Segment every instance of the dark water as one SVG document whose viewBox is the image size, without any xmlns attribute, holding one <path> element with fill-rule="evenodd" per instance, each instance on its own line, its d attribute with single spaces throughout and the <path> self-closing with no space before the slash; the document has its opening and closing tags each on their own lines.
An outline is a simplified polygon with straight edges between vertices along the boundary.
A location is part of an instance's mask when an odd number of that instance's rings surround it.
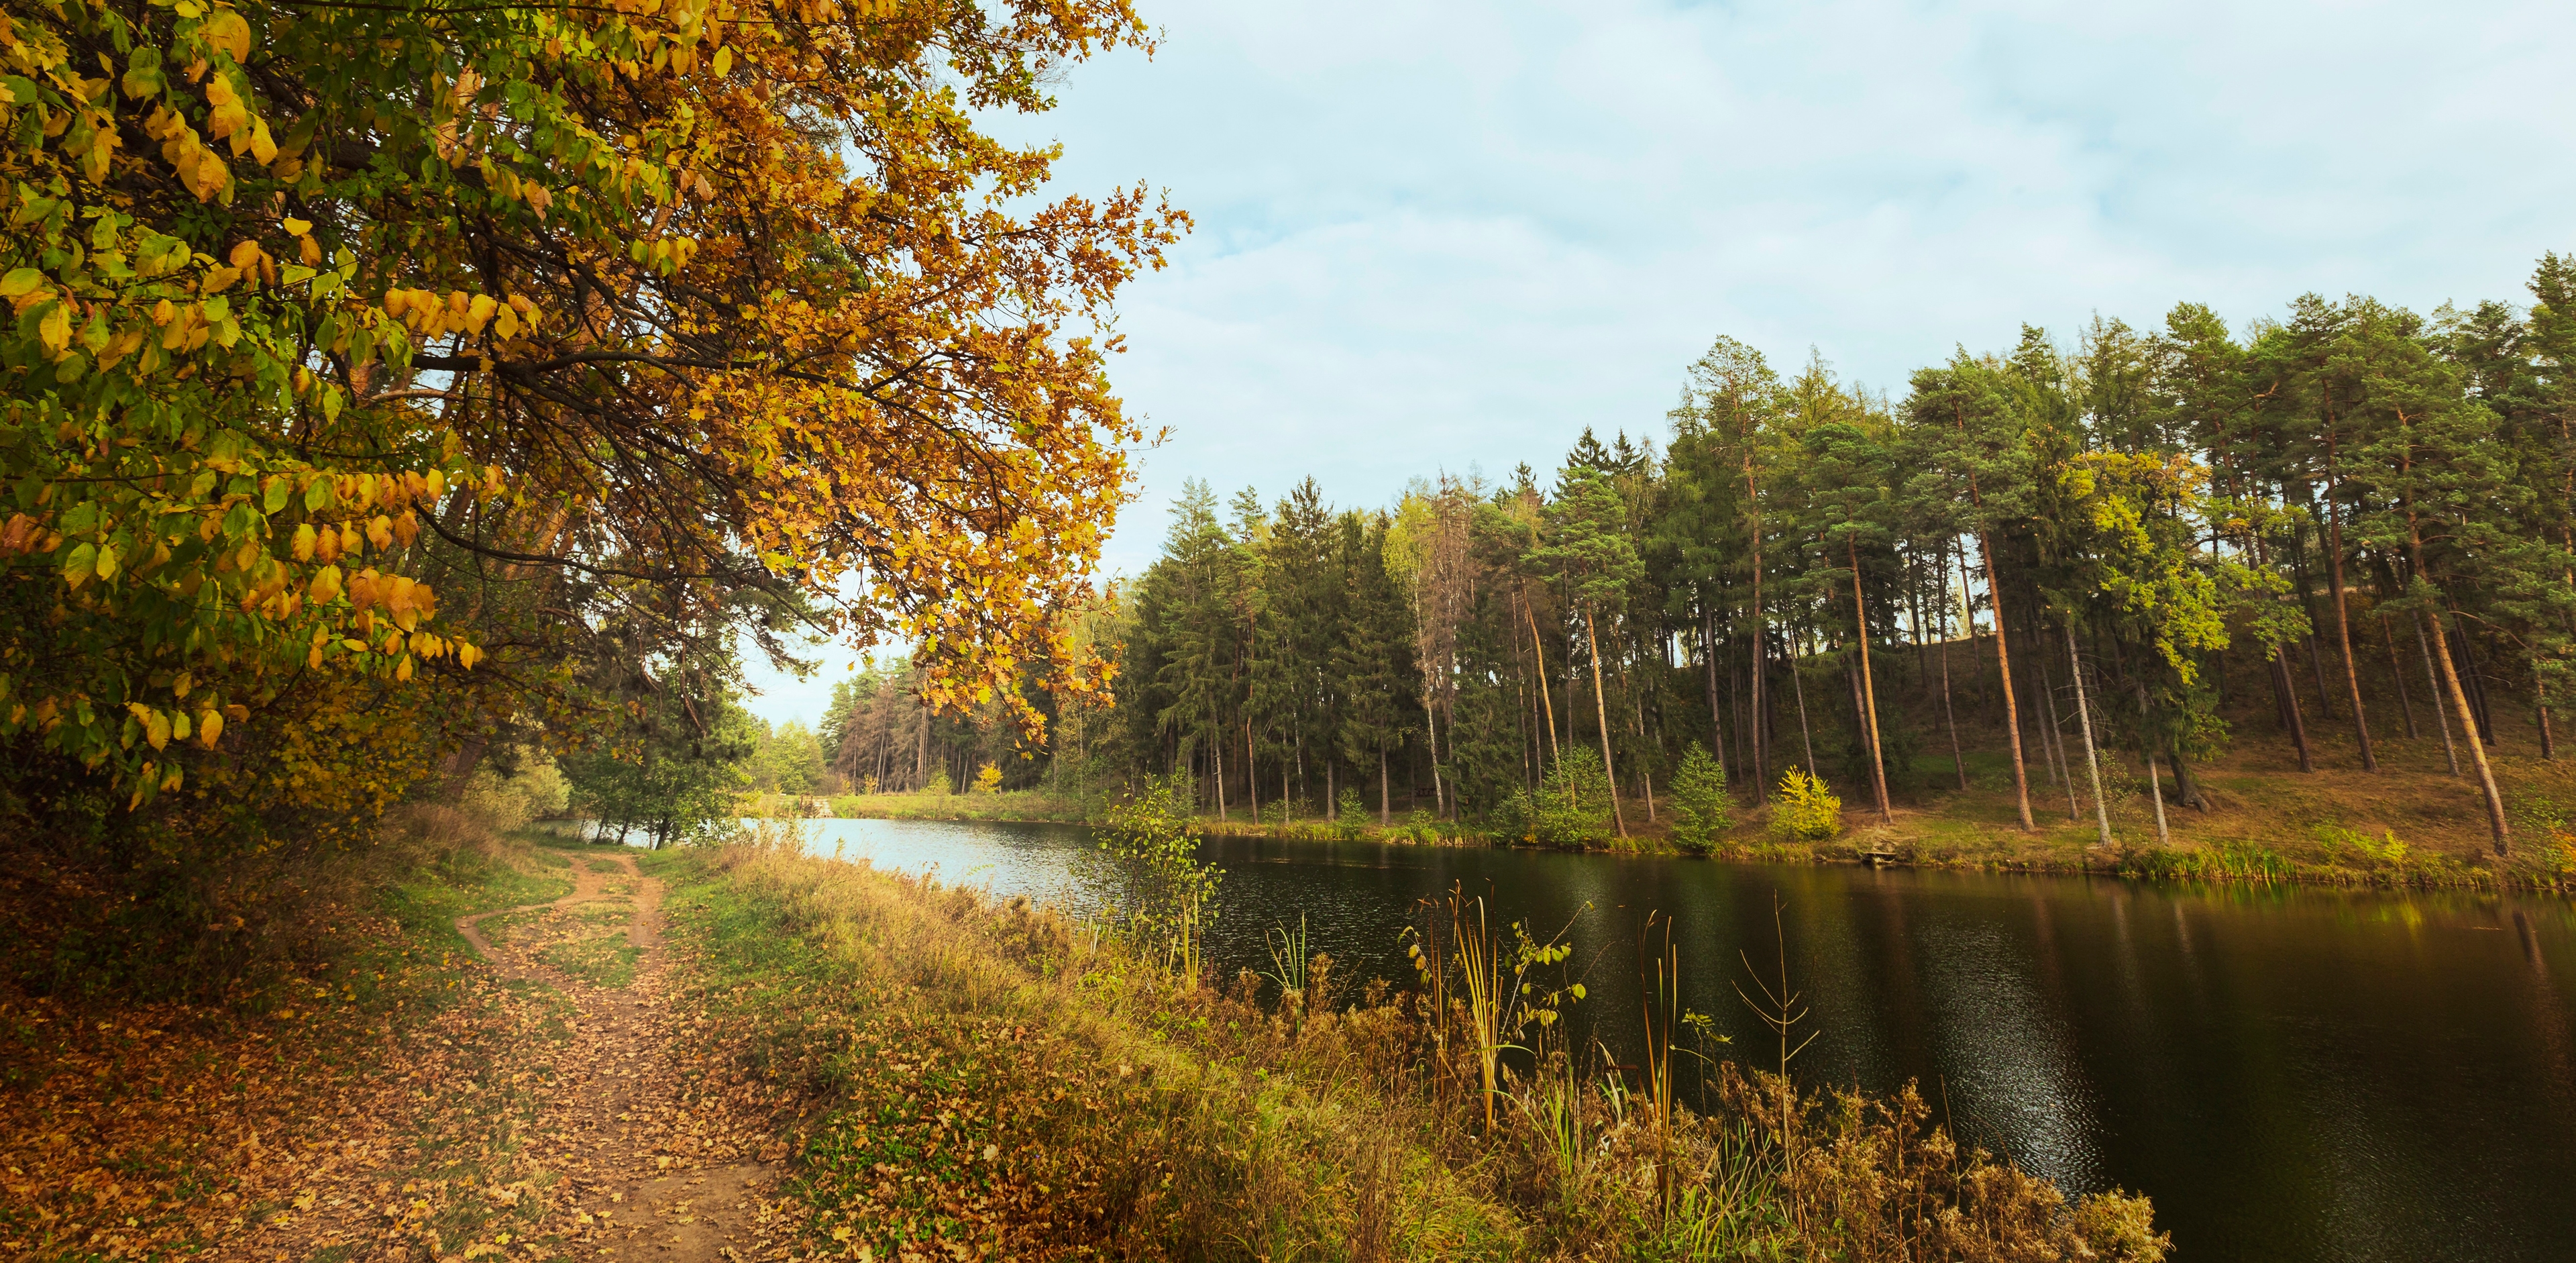
<svg viewBox="0 0 2576 1263">
<path fill-rule="evenodd" d="M 1675 917 L 1687 1007 L 1710 1015 L 1750 1061 L 1776 1054 L 1733 986 L 1747 977 L 1738 953 L 1776 970 L 1772 901 L 1778 899 L 1791 979 L 1811 1003 L 1816 1041 L 1796 1066 L 1801 1078 L 1890 1090 L 1912 1078 L 1955 1128 L 2077 1193 L 2117 1186 L 2150 1195 L 2183 1260 L 2576 1260 L 2576 906 L 2553 899 L 2144 885 L 2122 881 L 1715 864 L 1703 861 L 1218 839 L 1206 855 L 1227 871 L 1213 950 L 1223 973 L 1267 965 L 1262 931 L 1306 917 L 1315 945 L 1345 962 L 1346 976 L 1405 978 L 1399 935 L 1419 902 L 1458 884 L 1491 897 L 1498 923 L 1525 919 L 1542 939 L 1569 924 L 1588 1015 L 1604 1042 L 1632 1058 L 1639 1024 L 1638 928 L 1650 908 Z M 817 850 L 1083 909 L 1089 901 L 1064 864 L 1088 833 L 1068 826 L 816 821 Z"/>
</svg>

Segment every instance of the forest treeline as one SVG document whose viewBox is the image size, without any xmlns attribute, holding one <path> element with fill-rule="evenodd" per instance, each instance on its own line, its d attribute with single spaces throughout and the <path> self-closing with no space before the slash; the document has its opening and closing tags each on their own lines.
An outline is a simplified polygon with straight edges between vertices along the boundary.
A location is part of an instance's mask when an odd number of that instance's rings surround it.
<svg viewBox="0 0 2576 1263">
<path fill-rule="evenodd" d="M 2022 825 L 2057 806 L 2093 815 L 2107 763 L 2156 786 L 2159 805 L 2201 801 L 2195 767 L 2221 755 L 2243 725 L 2274 725 L 2306 771 L 2331 758 L 2374 771 L 2386 737 L 2440 729 L 2465 795 L 2479 796 L 2499 853 L 2511 831 L 2492 767 L 2499 711 L 2531 723 L 2542 757 L 2554 756 L 2551 711 L 2569 687 L 2576 258 L 2540 261 L 2526 307 L 2498 301 L 2420 315 L 2364 297 L 2298 299 L 2283 316 L 2232 330 L 2206 306 L 2178 305 L 2155 330 L 2097 317 L 2068 342 L 2028 327 L 2015 345 L 1922 368 L 1893 396 L 1843 383 L 1820 358 L 1786 372 L 1726 337 L 1693 364 L 1660 441 L 1585 433 L 1553 472 L 1421 479 L 1389 510 L 1334 509 L 1311 479 L 1274 502 L 1191 484 L 1175 505 L 1160 559 L 1091 615 L 1087 634 L 1112 650 L 1118 705 L 1057 715 L 1056 779 L 1183 772 L 1213 815 L 1332 814 L 1354 800 L 1384 818 L 1400 799 L 1461 821 L 1515 821 L 1560 766 L 1612 790 L 1611 829 L 1636 830 L 1695 744 L 1715 755 L 1743 801 L 1758 801 L 1790 767 L 1820 772 L 1863 811 L 1884 816 L 1932 769 L 1968 788 L 1968 750 L 1983 736 L 2004 747 Z M 896 787 L 991 756 L 1009 743 L 997 723 L 927 727 L 918 709 L 873 702 L 835 762 Z M 880 675 L 868 697 L 899 697 L 900 679 Z"/>
</svg>

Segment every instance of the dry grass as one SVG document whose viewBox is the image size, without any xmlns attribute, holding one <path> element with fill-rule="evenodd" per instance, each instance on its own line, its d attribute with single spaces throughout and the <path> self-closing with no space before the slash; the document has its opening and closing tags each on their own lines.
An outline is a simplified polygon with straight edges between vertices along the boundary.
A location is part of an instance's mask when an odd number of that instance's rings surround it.
<svg viewBox="0 0 2576 1263">
<path fill-rule="evenodd" d="M 1256 1259 L 1535 1258 L 2160 1259 L 2144 1199 L 2100 1197 L 2070 1208 L 2050 1185 L 1951 1145 L 1910 1093 L 1889 1103 L 1781 1094 L 1778 1082 L 1729 1069 L 1716 1077 L 1706 1113 L 1643 1109 L 1618 1075 L 1523 1028 L 1510 1034 L 1544 1052 L 1529 1073 L 1505 1074 L 1491 1127 L 1480 1068 L 1460 1015 L 1376 985 L 1347 997 L 1324 956 L 1311 961 L 1305 994 L 1275 995 L 1248 972 L 1225 994 L 1188 989 L 1082 927 L 1040 909 L 772 849 L 734 847 L 708 860 L 666 861 L 698 985 L 771 1075 L 806 1093 L 797 1139 L 814 1244 L 893 1257 L 949 1246 L 1003 1256 Z"/>
</svg>

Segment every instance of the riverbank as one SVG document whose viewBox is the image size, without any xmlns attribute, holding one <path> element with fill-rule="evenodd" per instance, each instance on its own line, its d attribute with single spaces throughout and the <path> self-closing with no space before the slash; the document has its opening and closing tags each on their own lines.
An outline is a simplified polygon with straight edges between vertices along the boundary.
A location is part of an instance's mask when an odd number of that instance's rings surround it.
<svg viewBox="0 0 2576 1263">
<path fill-rule="evenodd" d="M 1783 1128 L 1769 1081 L 1738 1073 L 1706 1117 L 1567 1060 L 1562 1074 L 1480 1088 L 1470 1028 L 1375 986 L 1352 992 L 1318 956 L 1293 995 L 1246 976 L 1220 996 L 1051 913 L 765 846 L 653 853 L 510 845 L 403 883 L 328 967 L 264 995 L 190 1010 L 8 997 L 0 1012 L 8 1076 L 0 1114 L 0 1251 L 29 1259 L 186 1255 L 539 1259 L 658 1244 L 708 1257 L 1439 1258 L 1706 1257 L 1715 1251 L 1890 1258 L 1934 1244 L 1964 1252 L 2008 1238 L 2116 1260 L 2161 1257 L 2144 1199 L 2098 1197 L 2069 1208 L 2048 1185 L 1949 1148 L 1910 1096 L 1854 1111 L 1808 1099 Z M 1547 1047 L 1535 1022 L 1512 1036 Z"/>
<path fill-rule="evenodd" d="M 2070 771 L 2074 792 L 2036 755 L 2030 765 L 2034 830 L 2021 830 L 2004 755 L 1971 749 L 1958 768 L 1947 755 L 1922 755 L 1890 773 L 1893 820 L 1880 819 L 1862 794 L 1843 793 L 1842 829 L 1832 838 L 1809 841 L 1773 833 L 1768 809 L 1737 787 L 1730 824 L 1703 853 L 1734 861 L 1804 864 L 1871 862 L 1968 871 L 2003 871 L 2387 887 L 2576 890 L 2576 762 L 2542 759 L 2517 744 L 2491 754 L 2516 834 L 2506 857 L 2494 855 L 2474 781 L 2451 773 L 2439 738 L 2382 737 L 2376 773 L 2328 753 L 2307 773 L 2286 740 L 2257 735 L 2237 738 L 2226 757 L 2197 769 L 2198 805 L 2187 805 L 2169 779 L 2159 782 L 2166 800 L 2161 837 L 2144 769 L 2106 755 L 2102 773 L 2113 844 L 2102 846 L 2089 779 L 2079 761 Z M 1260 821 L 1203 811 L 1196 824 L 1205 834 L 1307 841 L 1467 846 L 1532 845 L 1532 840 L 1449 820 L 1403 801 L 1384 826 L 1371 811 L 1356 821 L 1305 815 L 1283 822 L 1271 804 Z M 833 800 L 834 815 L 859 818 L 1080 823 L 1097 821 L 1098 804 L 1075 798 L 1015 791 L 996 795 L 853 795 Z M 1681 853 L 1670 834 L 1670 801 L 1625 798 L 1630 837 L 1622 839 L 1608 828 L 1581 849 L 1615 853 Z"/>
<path fill-rule="evenodd" d="M 1862 796 L 1845 792 L 1838 834 L 1808 841 L 1774 834 L 1768 808 L 1736 793 L 1731 822 L 1701 853 L 1733 861 L 1787 863 L 1887 863 L 1929 868 L 2363 886 L 2567 891 L 2576 888 L 2576 764 L 2510 748 L 2491 756 L 2515 833 L 2507 856 L 2495 856 L 2474 781 L 2450 774 L 2439 739 L 2383 739 L 2375 773 L 2330 757 L 2303 773 L 2288 742 L 2258 736 L 2237 740 L 2228 756 L 2198 770 L 2199 806 L 2188 806 L 2167 779 L 2162 836 L 2144 770 L 2107 758 L 2102 769 L 2112 845 L 2103 846 L 2088 777 L 2078 762 L 2074 792 L 2034 759 L 2031 768 L 2034 829 L 2021 830 L 2004 756 L 1970 751 L 1961 770 L 1947 755 L 1922 755 L 1890 774 L 1893 820 L 1881 819 Z M 1205 831 L 1233 836 L 1479 846 L 1533 843 L 1417 812 L 1394 826 L 1303 819 L 1287 824 L 1201 818 Z M 1614 853 L 1683 853 L 1670 834 L 1670 801 L 1626 798 L 1630 837 L 1607 830 L 1582 849 Z"/>
<path fill-rule="evenodd" d="M 2069 1208 L 2048 1185 L 1948 1146 L 1916 1100 L 1802 1104 L 1782 1127 L 1775 1082 L 1738 1071 L 1707 1116 L 1601 1073 L 1586 1051 L 1552 1061 L 1558 1072 L 1482 1091 L 1464 1007 L 1445 1016 L 1374 987 L 1352 994 L 1322 957 L 1266 985 L 1248 973 L 1225 992 L 1191 987 L 1084 928 L 1029 906 L 769 848 L 738 847 L 664 859 L 674 936 L 725 1037 L 806 1101 L 792 1141 L 815 1238 L 880 1256 L 1075 1257 L 1106 1249 L 1137 1257 L 1249 1258 L 1910 1257 L 1925 1249 L 1981 1258 L 2005 1241 L 2070 1257 L 2161 1258 L 2144 1200 L 2106 1195 Z M 1533 1008 L 1525 1027 L 1503 1016 L 1484 1038 L 1551 1047 Z"/>
</svg>

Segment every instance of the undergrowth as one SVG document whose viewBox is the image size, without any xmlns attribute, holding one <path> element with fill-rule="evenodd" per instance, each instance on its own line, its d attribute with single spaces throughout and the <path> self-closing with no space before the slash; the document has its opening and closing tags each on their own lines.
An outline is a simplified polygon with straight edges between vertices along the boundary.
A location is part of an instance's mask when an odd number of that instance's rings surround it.
<svg viewBox="0 0 2576 1263">
<path fill-rule="evenodd" d="M 1268 982 L 1248 971 L 1223 990 L 1192 987 L 1093 928 L 1014 902 L 761 847 L 663 861 L 690 986 L 760 1073 L 795 1086 L 808 1103 L 795 1126 L 797 1199 L 813 1209 L 808 1244 L 838 1254 L 1231 1259 L 2161 1259 L 2146 1200 L 2110 1194 L 2069 1205 L 2052 1185 L 1954 1143 L 1911 1091 L 1886 1099 L 1798 1091 L 1779 1072 L 1720 1066 L 1695 1104 L 1669 1071 L 1697 1028 L 1676 1010 L 1645 1082 L 1561 1041 L 1562 1025 L 1542 1017 L 1580 990 L 1511 1001 L 1553 949 L 1456 914 L 1426 923 L 1421 988 L 1346 987 L 1322 954 Z M 1507 1045 L 1538 1053 L 1498 1061 L 1482 1052 Z M 1480 992 L 1463 980 L 1469 963 L 1491 974 Z"/>
</svg>

